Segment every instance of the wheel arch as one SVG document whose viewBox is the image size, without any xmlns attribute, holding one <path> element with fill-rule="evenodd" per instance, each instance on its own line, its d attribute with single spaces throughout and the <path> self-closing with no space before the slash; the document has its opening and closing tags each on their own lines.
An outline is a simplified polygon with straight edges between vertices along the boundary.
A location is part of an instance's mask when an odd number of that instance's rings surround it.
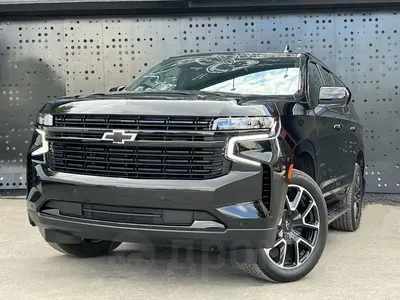
<svg viewBox="0 0 400 300">
<path fill-rule="evenodd" d="M 365 166 L 364 153 L 361 151 L 360 150 L 357 154 L 356 162 L 360 165 L 361 170 L 364 171 Z"/>
<path fill-rule="evenodd" d="M 359 151 L 357 154 L 357 161 L 356 161 L 359 165 L 361 170 L 362 182 L 362 194 L 364 197 L 366 185 L 366 182 L 364 174 L 365 165 L 364 154 L 362 151 Z"/>
<path fill-rule="evenodd" d="M 316 156 L 314 147 L 312 143 L 308 140 L 304 140 L 295 147 L 293 151 L 294 161 L 295 168 L 299 168 L 310 176 L 316 181 L 318 177 L 318 171 L 316 167 L 317 166 L 316 161 Z M 307 165 L 312 164 L 311 165 L 310 169 L 306 170 L 302 169 L 304 165 L 304 163 L 306 167 Z"/>
</svg>

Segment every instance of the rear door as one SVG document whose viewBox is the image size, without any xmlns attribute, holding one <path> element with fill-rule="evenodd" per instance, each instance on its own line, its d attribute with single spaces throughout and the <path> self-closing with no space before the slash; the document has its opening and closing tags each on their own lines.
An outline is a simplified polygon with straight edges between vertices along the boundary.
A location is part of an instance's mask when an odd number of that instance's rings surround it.
<svg viewBox="0 0 400 300">
<path fill-rule="evenodd" d="M 349 104 L 342 108 L 341 109 L 341 115 L 340 117 L 345 127 L 346 136 L 345 145 L 348 169 L 348 174 L 347 183 L 351 182 L 353 177 L 354 167 L 357 160 L 357 155 L 360 148 L 359 142 L 362 138 L 362 134 L 363 128 L 359 123 L 358 118 L 356 113 L 352 102 L 350 100 Z M 345 86 L 341 80 L 337 76 L 333 74 L 335 80 L 336 86 Z"/>
</svg>

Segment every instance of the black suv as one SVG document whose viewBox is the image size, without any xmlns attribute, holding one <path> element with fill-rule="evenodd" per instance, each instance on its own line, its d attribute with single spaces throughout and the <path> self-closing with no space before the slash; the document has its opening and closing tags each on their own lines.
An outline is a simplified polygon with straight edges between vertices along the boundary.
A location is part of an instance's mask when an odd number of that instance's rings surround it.
<svg viewBox="0 0 400 300">
<path fill-rule="evenodd" d="M 320 61 L 308 53 L 217 53 L 169 58 L 156 65 L 129 85 L 116 88 L 107 93 L 67 97 L 47 103 L 40 111 L 28 155 L 27 175 L 28 181 L 27 204 L 30 224 L 39 228 L 46 241 L 57 250 L 73 256 L 88 257 L 108 254 L 123 242 L 130 242 L 215 249 L 234 258 L 243 270 L 261 279 L 282 282 L 294 281 L 308 274 L 318 262 L 326 243 L 328 224 L 339 230 L 355 231 L 360 223 L 364 185 L 363 171 L 364 165 L 362 130 L 350 99 L 350 93 L 341 80 Z"/>
</svg>

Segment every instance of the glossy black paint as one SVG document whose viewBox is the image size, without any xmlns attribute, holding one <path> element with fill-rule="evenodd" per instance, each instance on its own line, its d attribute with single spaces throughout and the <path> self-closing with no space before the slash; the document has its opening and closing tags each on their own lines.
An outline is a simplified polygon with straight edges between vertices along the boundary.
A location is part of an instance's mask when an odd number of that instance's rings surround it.
<svg viewBox="0 0 400 300">
<path fill-rule="evenodd" d="M 235 171 L 231 171 L 228 175 L 210 180 L 196 180 L 183 182 L 179 180 L 140 180 L 121 179 L 110 182 L 111 178 L 58 173 L 51 171 L 43 163 L 33 162 L 35 166 L 33 172 L 35 179 L 27 197 L 27 203 L 30 220 L 36 225 L 48 229 L 66 232 L 84 238 L 97 238 L 117 241 L 144 242 L 156 242 L 162 240 L 169 240 L 173 242 L 181 240 L 192 240 L 204 247 L 218 246 L 226 249 L 272 247 L 276 233 L 275 228 L 281 212 L 283 208 L 282 204 L 285 197 L 286 183 L 283 172 L 274 172 L 271 193 L 272 202 L 267 216 L 257 218 L 241 219 L 233 218 L 220 212 L 218 208 L 247 202 L 260 200 L 262 179 L 260 169 L 255 167 L 251 170 L 247 165 L 242 168 L 239 163 L 235 165 Z M 81 203 L 91 203 L 99 205 L 112 205 L 120 207 L 129 207 L 133 206 L 143 208 L 196 211 L 204 211 L 214 216 L 225 228 L 221 231 L 205 228 L 192 229 L 187 226 L 163 226 L 140 224 L 135 225 L 104 221 L 86 220 L 70 217 L 44 214 L 41 210 L 47 201 L 53 200 Z"/>
<path fill-rule="evenodd" d="M 269 247 L 273 245 L 277 226 L 283 209 L 287 184 L 284 174 L 289 163 L 293 163 L 314 178 L 326 197 L 345 189 L 351 182 L 356 161 L 363 165 L 362 127 L 359 123 L 351 102 L 340 106 L 335 98 L 347 88 L 322 62 L 308 54 L 282 54 L 282 56 L 299 57 L 300 67 L 300 78 L 299 91 L 292 95 L 282 96 L 239 95 L 226 93 L 190 91 L 117 92 L 69 97 L 50 102 L 43 107 L 41 112 L 56 115 L 86 115 L 201 116 L 217 117 L 270 116 L 280 119 L 281 129 L 277 142 L 281 151 L 274 161 L 263 161 L 263 166 L 272 169 L 270 206 L 257 219 L 253 213 L 249 218 L 236 218 L 220 212 L 222 207 L 262 201 L 262 190 L 263 178 L 262 167 L 249 165 L 245 163 L 233 162 L 229 174 L 221 177 L 207 180 L 192 180 L 132 179 L 92 176 L 55 172 L 45 164 L 46 156 L 32 158 L 31 153 L 41 145 L 35 132 L 28 155 L 28 190 L 27 203 L 30 220 L 35 225 L 49 229 L 67 232 L 83 238 L 95 238 L 119 241 L 132 241 L 139 235 L 154 239 L 191 239 L 203 241 L 211 241 L 228 248 L 235 248 L 234 243 L 240 240 L 247 242 L 248 248 Z M 170 227 L 150 225 L 129 225 L 112 222 L 84 220 L 59 216 L 46 216 L 41 213 L 41 208 L 48 200 L 67 201 L 127 207 L 131 206 L 158 209 L 199 210 L 213 215 L 224 228 L 220 233 L 206 228 Z M 39 129 L 44 130 L 52 140 L 53 132 L 86 133 L 105 133 L 101 130 L 90 128 L 59 128 L 37 125 Z M 333 90 L 331 103 L 326 99 L 320 104 L 318 100 L 320 89 L 315 89 L 313 80 L 319 80 L 321 86 L 339 87 L 337 94 Z M 231 136 L 247 134 L 260 134 L 263 130 L 245 131 L 233 131 L 226 133 Z M 309 63 L 314 63 L 314 77 L 310 80 Z M 177 142 L 175 147 L 182 147 L 186 144 L 196 146 L 194 142 Z M 328 82 L 322 75 L 322 68 L 332 76 Z M 151 143 L 160 147 L 171 142 L 159 141 Z M 131 141 L 128 146 L 141 145 L 142 141 Z M 106 142 L 94 139 L 85 141 L 94 144 Z M 214 139 L 218 133 L 209 131 L 209 138 Z M 189 133 L 180 131 L 174 133 L 178 137 Z M 205 131 L 192 134 L 205 135 Z M 137 131 L 139 135 L 145 132 Z"/>
<path fill-rule="evenodd" d="M 276 107 L 272 104 L 276 99 L 271 97 L 271 103 L 261 103 L 252 99 L 238 99 L 228 96 L 208 95 L 200 96 L 190 92 L 181 94 L 173 92 L 154 93 L 120 92 L 122 93 L 96 95 L 92 97 L 88 96 L 75 99 L 68 99 L 53 102 L 49 107 L 41 111 L 53 114 L 67 113 L 70 114 L 116 114 L 120 115 L 132 113 L 136 115 L 165 116 L 196 116 L 196 115 L 217 117 L 236 116 L 268 116 L 278 114 Z M 294 101 L 294 96 L 280 97 L 282 101 Z"/>
</svg>

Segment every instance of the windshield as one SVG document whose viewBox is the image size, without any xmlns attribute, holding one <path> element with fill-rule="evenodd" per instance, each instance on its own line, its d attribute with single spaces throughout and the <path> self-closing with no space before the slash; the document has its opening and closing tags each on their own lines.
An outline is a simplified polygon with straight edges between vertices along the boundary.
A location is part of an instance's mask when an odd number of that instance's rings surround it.
<svg viewBox="0 0 400 300">
<path fill-rule="evenodd" d="M 298 57 L 293 57 L 271 56 L 271 54 L 252 54 L 215 55 L 184 58 L 174 58 L 163 61 L 145 73 L 125 89 L 128 91 L 163 91 L 186 90 L 194 90 L 210 92 L 223 92 L 239 94 L 272 95 L 291 95 L 295 93 L 299 90 L 300 74 L 299 63 L 300 61 Z"/>
</svg>

